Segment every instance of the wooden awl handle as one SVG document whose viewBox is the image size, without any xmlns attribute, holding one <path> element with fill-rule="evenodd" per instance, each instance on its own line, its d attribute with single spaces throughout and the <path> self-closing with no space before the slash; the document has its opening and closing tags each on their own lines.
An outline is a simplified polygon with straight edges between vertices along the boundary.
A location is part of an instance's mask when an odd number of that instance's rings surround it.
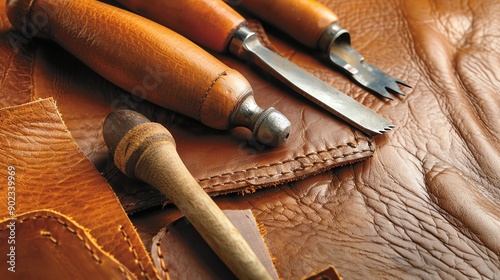
<svg viewBox="0 0 500 280">
<path fill-rule="evenodd" d="M 235 3 L 235 6 L 241 7 L 267 22 L 284 31 L 289 35 L 298 41 L 312 48 L 317 48 L 318 42 L 322 34 L 327 28 L 338 20 L 338 17 L 327 7 L 315 0 L 246 0 L 236 1 L 224 0 L 229 3 Z"/>
<path fill-rule="evenodd" d="M 104 122 L 103 131 L 105 142 L 114 156 L 115 165 L 127 175 L 144 181 L 161 191 L 169 200 L 173 202 L 193 225 L 201 235 L 239 279 L 272 279 L 270 275 L 245 240 L 216 204 L 199 185 L 186 168 L 176 152 L 175 142 L 168 130 L 158 123 L 152 123 L 146 118 L 138 113 L 128 110 L 117 110 L 109 115 Z"/>
<path fill-rule="evenodd" d="M 241 26 L 245 24 L 246 20 L 229 6 L 222 1 L 218 0 L 184 0 L 180 1 L 162 0 L 116 0 L 133 11 L 165 26 L 179 33 L 193 41 L 219 53 L 225 52 L 234 32 Z"/>
<path fill-rule="evenodd" d="M 134 14 L 97 1 L 47 0 L 7 0 L 7 14 L 13 26 L 22 31 L 42 37 L 52 39 L 81 60 L 96 72 L 120 87 L 138 96 L 161 106 L 199 120 L 206 125 L 218 129 L 228 129 L 235 126 L 244 126 L 252 130 L 259 142 L 274 146 L 279 145 L 285 141 L 289 132 L 289 122 L 282 114 L 273 109 L 263 110 L 255 103 L 251 87 L 246 79 L 236 71 L 231 69 L 190 41 L 167 28 Z M 42 21 L 43 15 L 47 20 Z"/>
</svg>

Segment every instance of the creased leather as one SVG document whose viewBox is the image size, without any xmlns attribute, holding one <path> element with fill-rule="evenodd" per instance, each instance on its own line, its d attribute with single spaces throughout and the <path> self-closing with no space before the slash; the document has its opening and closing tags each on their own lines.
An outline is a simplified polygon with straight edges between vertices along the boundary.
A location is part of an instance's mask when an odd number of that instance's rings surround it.
<svg viewBox="0 0 500 280">
<path fill-rule="evenodd" d="M 95 243 L 89 247 L 97 246 L 107 254 L 112 255 L 120 265 L 125 267 L 139 279 L 157 279 L 157 273 L 146 250 L 111 188 L 84 155 L 81 149 L 77 146 L 63 122 L 52 99 L 44 99 L 21 105 L 0 109 L 0 169 L 2 189 L 0 200 L 4 207 L 0 207 L 0 219 L 3 220 L 36 211 L 55 211 L 67 217 L 85 229 Z M 25 254 L 29 251 L 25 242 L 31 245 L 29 236 L 23 234 L 20 226 L 20 235 L 16 241 Z M 29 255 L 23 255 L 24 260 L 19 260 L 20 269 L 31 270 Z M 15 197 L 14 210 L 7 208 L 9 197 Z M 3 249 L 7 242 L 7 235 L 2 235 L 0 239 Z M 0 271 L 0 275 L 9 275 L 4 263 Z M 15 169 L 15 175 L 9 179 L 9 166 Z M 15 190 L 7 189 L 10 180 L 14 182 Z M 43 250 L 45 245 L 41 244 L 41 248 L 31 246 L 31 250 Z M 31 225 L 44 231 L 45 225 Z M 86 254 L 83 250 L 75 253 Z M 19 273 L 20 277 L 27 274 Z"/>
</svg>

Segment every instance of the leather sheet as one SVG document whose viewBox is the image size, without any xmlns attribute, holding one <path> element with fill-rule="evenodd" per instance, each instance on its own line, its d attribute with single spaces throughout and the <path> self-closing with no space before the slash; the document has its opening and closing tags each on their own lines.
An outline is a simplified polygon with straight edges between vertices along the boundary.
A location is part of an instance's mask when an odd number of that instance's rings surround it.
<svg viewBox="0 0 500 280">
<path fill-rule="evenodd" d="M 26 279 L 43 278 L 60 279 L 80 277 L 101 279 L 118 277 L 124 279 L 140 278 L 145 279 L 157 279 L 158 275 L 144 246 L 113 191 L 75 143 L 63 122 L 52 99 L 46 99 L 26 104 L 0 109 L 0 170 L 2 186 L 0 196 L 0 240 L 2 251 L 1 258 L 0 279 Z M 7 268 L 13 267 L 13 271 Z"/>
</svg>

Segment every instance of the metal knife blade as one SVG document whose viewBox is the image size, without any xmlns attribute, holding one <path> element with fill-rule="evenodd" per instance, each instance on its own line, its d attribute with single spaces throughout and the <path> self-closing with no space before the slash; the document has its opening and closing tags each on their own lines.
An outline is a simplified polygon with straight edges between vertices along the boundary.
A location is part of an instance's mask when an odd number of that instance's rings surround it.
<svg viewBox="0 0 500 280">
<path fill-rule="evenodd" d="M 306 98 L 338 117 L 369 135 L 375 135 L 383 133 L 395 127 L 392 123 L 347 95 L 343 93 L 279 55 L 262 45 L 254 32 L 245 27 L 240 27 L 235 33 L 233 39 L 230 44 L 230 51 L 234 54 L 242 58 L 250 60 L 273 75 L 287 85 Z"/>
</svg>

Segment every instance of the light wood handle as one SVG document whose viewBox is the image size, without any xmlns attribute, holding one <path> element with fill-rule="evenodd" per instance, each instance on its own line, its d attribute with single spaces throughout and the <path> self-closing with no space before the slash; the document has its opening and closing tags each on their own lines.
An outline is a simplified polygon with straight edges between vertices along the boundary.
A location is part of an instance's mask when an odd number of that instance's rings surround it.
<svg viewBox="0 0 500 280">
<path fill-rule="evenodd" d="M 234 3 L 267 22 L 282 30 L 298 41 L 312 48 L 316 48 L 320 37 L 327 27 L 337 21 L 338 17 L 327 7 L 320 3 L 314 0 L 243 0 L 239 1 L 229 0 L 225 1 L 229 3 Z"/>
<path fill-rule="evenodd" d="M 247 80 L 236 71 L 231 69 L 193 43 L 169 29 L 137 15 L 97 1 L 81 0 L 77 1 L 71 0 L 8 0 L 7 9 L 9 20 L 17 29 L 42 37 L 52 39 L 108 80 L 126 90 L 140 97 L 161 106 L 199 120 L 206 125 L 218 129 L 227 129 L 231 127 L 231 115 L 245 97 L 253 93 Z M 175 3 L 183 1 L 164 1 Z"/>
<path fill-rule="evenodd" d="M 199 185 L 186 168 L 176 151 L 174 139 L 167 129 L 157 123 L 151 123 L 144 116 L 129 110 L 119 110 L 110 114 L 105 121 L 103 134 L 106 144 L 114 155 L 115 165 L 127 175 L 143 180 L 156 188 L 175 204 L 208 243 L 239 279 L 272 279 L 270 275 L 245 240 L 216 204 Z"/>
<path fill-rule="evenodd" d="M 225 3 L 219 0 L 116 0 L 133 11 L 159 23 L 208 48 L 217 52 L 225 52 L 229 42 L 233 34 L 239 27 L 245 23 L 245 19 L 241 16 Z"/>
</svg>

